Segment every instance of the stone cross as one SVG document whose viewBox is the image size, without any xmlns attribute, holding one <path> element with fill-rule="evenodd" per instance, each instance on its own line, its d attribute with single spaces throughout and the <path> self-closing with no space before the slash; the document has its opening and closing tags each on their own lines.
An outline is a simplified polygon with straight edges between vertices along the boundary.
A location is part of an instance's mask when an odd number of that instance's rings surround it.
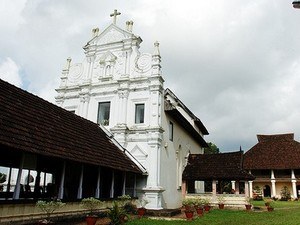
<svg viewBox="0 0 300 225">
<path fill-rule="evenodd" d="M 113 17 L 113 24 L 116 24 L 116 17 L 122 13 L 118 12 L 117 12 L 116 8 L 112 14 L 110 14 L 110 17 Z"/>
</svg>

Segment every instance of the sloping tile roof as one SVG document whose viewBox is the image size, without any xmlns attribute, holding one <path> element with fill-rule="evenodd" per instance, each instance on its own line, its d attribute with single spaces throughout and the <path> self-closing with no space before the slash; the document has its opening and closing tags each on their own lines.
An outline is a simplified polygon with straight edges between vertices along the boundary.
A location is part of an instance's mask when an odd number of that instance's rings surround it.
<svg viewBox="0 0 300 225">
<path fill-rule="evenodd" d="M 244 168 L 247 169 L 300 169 L 300 143 L 294 140 L 294 134 L 290 133 L 290 134 L 265 135 L 257 135 L 258 143 L 245 153 L 244 158 Z"/>
<path fill-rule="evenodd" d="M 51 156 L 99 166 L 107 167 L 119 170 L 141 173 L 140 169 L 110 140 L 102 129 L 96 124 L 78 116 L 8 83 L 0 79 L 0 145 L 19 150 L 47 156 Z"/>
<path fill-rule="evenodd" d="M 188 163 L 183 173 L 183 180 L 244 180 L 253 180 L 254 178 L 253 176 L 242 169 L 243 151 L 226 153 L 214 154 L 190 154 L 188 159 Z"/>
</svg>

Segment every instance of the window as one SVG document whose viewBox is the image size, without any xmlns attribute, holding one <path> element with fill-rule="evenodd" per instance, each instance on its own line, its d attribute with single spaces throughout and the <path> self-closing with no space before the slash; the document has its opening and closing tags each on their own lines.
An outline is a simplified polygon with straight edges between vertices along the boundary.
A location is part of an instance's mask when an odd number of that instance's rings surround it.
<svg viewBox="0 0 300 225">
<path fill-rule="evenodd" d="M 170 120 L 169 127 L 169 140 L 172 141 L 173 141 L 173 124 Z"/>
<path fill-rule="evenodd" d="M 136 124 L 143 123 L 144 123 L 144 104 L 136 104 L 135 107 L 135 122 Z"/>
<path fill-rule="evenodd" d="M 100 104 L 99 102 L 98 112 L 98 116 L 97 123 L 99 124 L 103 124 L 101 125 L 107 126 L 109 125 L 110 109 L 110 102 L 101 102 Z"/>
</svg>

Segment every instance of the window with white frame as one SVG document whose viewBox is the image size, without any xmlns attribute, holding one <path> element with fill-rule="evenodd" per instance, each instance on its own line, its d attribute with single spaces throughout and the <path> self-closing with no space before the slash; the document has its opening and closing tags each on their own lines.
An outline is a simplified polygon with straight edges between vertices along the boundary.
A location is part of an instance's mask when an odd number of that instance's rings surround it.
<svg viewBox="0 0 300 225">
<path fill-rule="evenodd" d="M 169 127 L 169 140 L 172 141 L 173 141 L 173 124 L 170 120 Z"/>
<path fill-rule="evenodd" d="M 136 104 L 135 107 L 135 123 L 137 124 L 144 123 L 144 112 L 145 104 Z"/>
<path fill-rule="evenodd" d="M 107 126 L 109 125 L 110 113 L 110 102 L 100 102 L 98 108 L 98 114 L 97 123 L 99 124 L 103 124 L 101 125 Z"/>
</svg>

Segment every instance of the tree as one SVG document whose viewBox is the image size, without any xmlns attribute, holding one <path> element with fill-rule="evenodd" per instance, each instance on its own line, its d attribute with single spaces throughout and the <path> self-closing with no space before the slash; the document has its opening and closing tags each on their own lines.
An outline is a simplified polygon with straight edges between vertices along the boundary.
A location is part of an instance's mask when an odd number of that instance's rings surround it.
<svg viewBox="0 0 300 225">
<path fill-rule="evenodd" d="M 204 148 L 204 154 L 215 154 L 220 153 L 219 149 L 214 143 L 210 142 L 207 143 L 209 147 Z"/>
</svg>

